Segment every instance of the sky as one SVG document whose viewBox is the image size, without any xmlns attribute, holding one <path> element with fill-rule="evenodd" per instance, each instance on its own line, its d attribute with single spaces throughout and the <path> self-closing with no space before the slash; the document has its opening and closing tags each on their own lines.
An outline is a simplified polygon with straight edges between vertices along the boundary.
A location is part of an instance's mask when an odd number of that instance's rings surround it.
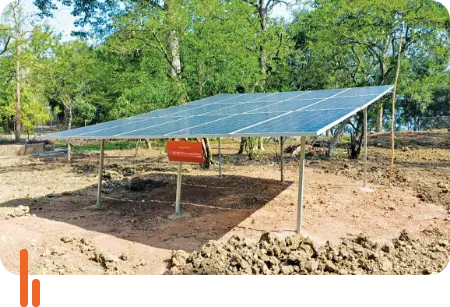
<svg viewBox="0 0 450 307">
<path fill-rule="evenodd" d="M 54 18 L 49 19 L 48 21 L 56 30 L 62 34 L 64 40 L 70 40 L 71 38 L 70 34 L 73 29 L 74 31 L 73 21 L 74 23 L 75 18 L 70 14 L 71 10 L 69 7 L 63 7 L 61 6 L 58 10 L 54 11 Z M 291 18 L 290 7 L 294 5 L 295 0 L 286 0 L 288 6 L 284 4 L 280 4 L 275 7 L 270 17 L 281 17 L 290 20 Z M 25 6 L 27 11 L 32 12 L 37 12 L 37 10 L 32 4 L 34 0 L 22 0 L 22 2 Z M 0 12 L 3 10 L 7 3 L 11 2 L 11 0 L 0 0 Z"/>
</svg>

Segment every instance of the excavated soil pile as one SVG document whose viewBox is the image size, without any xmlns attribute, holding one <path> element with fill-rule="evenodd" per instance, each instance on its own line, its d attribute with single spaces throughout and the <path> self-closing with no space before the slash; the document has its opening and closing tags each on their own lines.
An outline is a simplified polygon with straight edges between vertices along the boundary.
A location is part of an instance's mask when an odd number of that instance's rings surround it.
<svg viewBox="0 0 450 307">
<path fill-rule="evenodd" d="M 385 244 L 372 243 L 365 235 L 352 235 L 342 239 L 341 243 L 333 246 L 328 242 L 320 247 L 311 240 L 300 235 L 289 236 L 283 240 L 270 233 L 264 233 L 258 243 L 248 244 L 242 237 L 234 236 L 226 243 L 211 241 L 204 245 L 200 251 L 195 251 L 190 254 L 180 250 L 172 252 L 171 266 L 167 274 L 263 274 L 267 275 L 316 274 L 431 274 L 441 272 L 448 264 L 450 253 L 450 245 L 447 237 L 442 236 L 436 240 L 420 239 L 413 239 L 404 230 L 399 237 Z"/>
</svg>

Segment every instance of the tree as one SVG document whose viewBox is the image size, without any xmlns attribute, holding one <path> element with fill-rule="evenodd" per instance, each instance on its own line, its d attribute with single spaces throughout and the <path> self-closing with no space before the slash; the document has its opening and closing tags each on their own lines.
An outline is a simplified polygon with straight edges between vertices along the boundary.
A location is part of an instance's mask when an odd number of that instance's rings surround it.
<svg viewBox="0 0 450 307">
<path fill-rule="evenodd" d="M 298 80 L 297 87 L 303 89 L 329 88 L 392 84 L 398 56 L 398 44 L 401 33 L 403 33 L 405 43 L 402 52 L 402 69 L 400 77 L 399 97 L 410 93 L 417 97 L 422 95 L 424 84 L 432 84 L 432 75 L 439 71 L 443 72 L 449 56 L 448 14 L 443 6 L 433 1 L 412 1 L 394 0 L 387 3 L 383 1 L 316 0 L 311 2 L 311 9 L 300 11 L 296 19 L 290 27 L 291 36 L 295 39 L 298 53 L 292 56 L 297 69 L 293 73 L 293 78 Z M 376 130 L 381 131 L 383 120 L 383 103 L 379 103 Z M 354 121 L 354 128 L 358 130 L 362 129 L 359 118 Z"/>
<path fill-rule="evenodd" d="M 82 119 L 79 119 L 78 124 L 84 124 L 84 120 L 92 119 L 95 112 L 95 107 L 89 104 L 89 97 L 90 89 L 93 83 L 94 69 L 93 63 L 94 59 L 93 52 L 86 42 L 75 40 L 76 41 L 59 44 L 55 47 L 53 60 L 47 63 L 46 69 L 46 73 L 48 85 L 46 89 L 47 97 L 53 102 L 53 107 L 59 104 L 64 113 L 64 129 L 71 129 L 74 118 L 74 112 L 78 112 Z"/>
<path fill-rule="evenodd" d="M 6 52 L 10 46 L 10 51 L 15 68 L 15 138 L 16 142 L 20 141 L 22 120 L 21 119 L 22 112 L 21 111 L 21 85 L 23 77 L 23 70 L 21 64 L 23 55 L 22 50 L 26 40 L 25 19 L 26 17 L 20 0 L 16 0 L 5 9 L 5 23 L 2 27 L 7 32 L 6 37 L 7 37 L 2 53 L 6 53 Z"/>
<path fill-rule="evenodd" d="M 41 35 L 49 29 L 43 24 L 39 24 L 35 16 L 27 14 L 20 0 L 16 0 L 6 8 L 2 20 L 1 29 L 3 45 L 0 64 L 2 63 L 6 70 L 6 82 L 2 84 L 7 91 L 13 89 L 15 95 L 9 95 L 4 92 L 2 105 L 6 115 L 2 120 L 8 128 L 10 118 L 14 118 L 15 141 L 20 141 L 22 130 L 30 134 L 37 121 L 48 119 L 48 112 L 45 106 L 44 98 L 41 94 L 39 85 L 35 83 L 36 79 L 33 78 L 38 66 L 40 52 L 46 52 L 46 35 Z M 11 100 L 14 100 L 14 108 L 11 107 Z"/>
<path fill-rule="evenodd" d="M 450 116 L 450 86 L 440 88 L 436 89 L 433 93 L 433 100 L 431 104 L 427 107 L 426 112 L 425 111 L 426 116 Z"/>
</svg>

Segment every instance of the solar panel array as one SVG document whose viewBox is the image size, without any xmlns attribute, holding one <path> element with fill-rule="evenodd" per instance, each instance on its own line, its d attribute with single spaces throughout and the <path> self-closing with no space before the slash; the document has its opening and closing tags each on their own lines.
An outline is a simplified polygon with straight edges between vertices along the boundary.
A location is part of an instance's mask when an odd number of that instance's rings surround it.
<svg viewBox="0 0 450 307">
<path fill-rule="evenodd" d="M 369 87 L 324 90 L 270 93 L 226 94 L 221 94 L 195 101 L 179 106 L 156 110 L 145 114 L 51 134 L 46 137 L 53 139 L 119 139 L 224 137 L 259 136 L 314 136 L 322 133 L 368 106 L 392 90 L 393 86 L 375 86 Z"/>
</svg>

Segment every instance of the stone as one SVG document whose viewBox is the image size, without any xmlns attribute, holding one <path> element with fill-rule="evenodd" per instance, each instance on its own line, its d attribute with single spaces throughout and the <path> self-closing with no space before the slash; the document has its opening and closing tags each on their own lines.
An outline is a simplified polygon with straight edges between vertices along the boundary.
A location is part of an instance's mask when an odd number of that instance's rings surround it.
<svg viewBox="0 0 450 307">
<path fill-rule="evenodd" d="M 127 252 L 123 252 L 119 257 L 120 260 L 125 261 L 129 260 L 130 256 Z"/>
<path fill-rule="evenodd" d="M 387 259 L 382 259 L 380 262 L 380 270 L 385 271 L 383 272 L 387 272 L 391 271 L 393 267 L 392 262 Z"/>
<path fill-rule="evenodd" d="M 259 242 L 267 242 L 269 244 L 278 244 L 279 240 L 275 235 L 269 232 L 266 232 L 261 235 Z"/>
<path fill-rule="evenodd" d="M 294 267 L 290 265 L 286 265 L 288 266 L 281 266 L 281 272 L 285 275 L 289 275 L 293 273 L 294 273 Z"/>
<path fill-rule="evenodd" d="M 134 173 L 135 175 L 135 170 L 132 168 L 125 168 L 122 173 L 124 175 L 122 176 L 128 177 L 133 175 Z"/>
<path fill-rule="evenodd" d="M 74 238 L 67 236 L 62 236 L 60 240 L 65 243 L 70 243 L 74 241 Z"/>
<path fill-rule="evenodd" d="M 442 181 L 438 183 L 438 187 L 443 189 L 447 189 L 448 187 L 448 186 L 444 181 L 443 183 Z"/>
<path fill-rule="evenodd" d="M 176 266 L 182 266 L 186 264 L 186 260 L 189 256 L 190 255 L 186 252 L 181 250 L 175 250 L 177 251 L 172 251 L 172 255 L 171 260 L 173 265 Z"/>
<path fill-rule="evenodd" d="M 290 247 L 291 250 L 295 250 L 299 247 L 301 243 L 304 239 L 304 237 L 300 234 L 295 234 L 297 235 L 287 237 L 286 236 L 285 241 L 288 247 Z"/>
<path fill-rule="evenodd" d="M 108 180 L 113 180 L 122 179 L 123 175 L 115 171 L 111 170 L 104 170 L 103 173 L 103 179 Z"/>
<path fill-rule="evenodd" d="M 19 205 L 19 206 L 13 209 L 12 212 L 8 213 L 7 217 L 12 218 L 24 216 L 29 214 L 30 210 L 31 209 L 27 206 Z"/>
<path fill-rule="evenodd" d="M 170 273 L 173 275 L 180 275 L 181 273 L 181 271 L 178 267 L 174 266 L 170 268 Z"/>
</svg>

